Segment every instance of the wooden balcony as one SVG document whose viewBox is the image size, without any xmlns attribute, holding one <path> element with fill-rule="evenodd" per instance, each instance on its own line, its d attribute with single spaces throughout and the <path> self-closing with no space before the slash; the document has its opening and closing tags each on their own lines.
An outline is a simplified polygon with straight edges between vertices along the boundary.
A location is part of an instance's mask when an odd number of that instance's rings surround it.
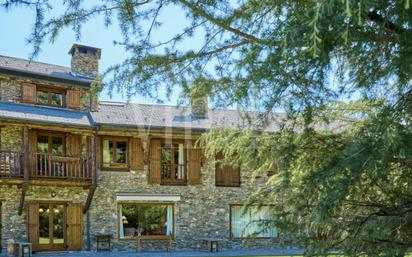
<svg viewBox="0 0 412 257">
<path fill-rule="evenodd" d="M 186 185 L 187 183 L 187 166 L 184 164 L 178 164 L 180 165 L 174 164 L 162 164 L 161 183 L 163 185 Z"/>
<path fill-rule="evenodd" d="M 10 151 L 0 150 L 0 184 L 22 184 L 25 179 L 34 185 L 41 185 L 88 186 L 93 184 L 95 177 L 95 170 L 93 167 L 93 158 L 66 156 L 40 153 L 30 153 L 28 157 L 27 174 L 25 174 L 24 163 L 26 158 L 24 153 Z"/>
</svg>

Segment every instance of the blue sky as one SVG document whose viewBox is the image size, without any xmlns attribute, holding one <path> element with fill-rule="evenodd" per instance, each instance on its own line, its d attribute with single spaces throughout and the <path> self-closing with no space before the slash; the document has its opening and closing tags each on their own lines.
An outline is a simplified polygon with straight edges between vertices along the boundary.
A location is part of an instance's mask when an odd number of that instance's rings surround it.
<svg viewBox="0 0 412 257">
<path fill-rule="evenodd" d="M 82 30 L 82 36 L 80 41 L 76 40 L 74 32 L 68 29 L 63 30 L 56 41 L 52 44 L 45 42 L 42 48 L 42 53 L 34 60 L 43 62 L 66 66 L 70 66 L 70 57 L 67 53 L 73 43 L 79 43 L 96 47 L 102 48 L 102 57 L 100 61 L 100 72 L 114 64 L 121 62 L 127 57 L 127 53 L 123 50 L 121 46 L 114 46 L 113 40 L 121 40 L 122 36 L 118 27 L 115 23 L 108 28 L 104 26 L 102 17 L 92 19 L 92 20 L 85 24 Z M 3 55 L 28 59 L 32 50 L 32 46 L 26 43 L 26 39 L 30 34 L 34 20 L 34 11 L 26 8 L 18 8 L 7 12 L 3 9 L 0 9 L 0 41 L 0 55 Z M 161 13 L 160 20 L 163 25 L 154 35 L 156 40 L 164 40 L 177 33 L 186 23 L 186 19 L 182 11 L 176 7 L 170 7 Z M 107 92 L 103 91 L 100 96 L 101 100 L 122 101 L 127 101 L 121 94 L 114 92 L 113 97 L 110 99 Z M 201 37 L 195 37 L 189 41 L 183 43 L 183 47 L 192 48 L 201 43 Z M 132 102 L 148 103 L 152 103 L 153 99 L 144 98 L 140 96 L 136 96 L 131 99 Z M 164 99 L 166 104 L 175 104 L 177 98 L 178 92 L 169 100 Z M 49 15 L 56 13 L 63 12 L 63 8 L 59 6 L 54 6 L 54 10 Z"/>
</svg>

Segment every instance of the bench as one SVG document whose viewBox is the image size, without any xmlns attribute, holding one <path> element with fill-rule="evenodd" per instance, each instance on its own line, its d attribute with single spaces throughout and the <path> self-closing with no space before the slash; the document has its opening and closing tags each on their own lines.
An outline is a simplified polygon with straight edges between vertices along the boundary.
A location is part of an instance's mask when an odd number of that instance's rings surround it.
<svg viewBox="0 0 412 257">
<path fill-rule="evenodd" d="M 15 241 L 15 256 L 23 257 L 24 256 L 32 256 L 32 243 L 28 242 L 21 242 L 17 241 L 16 243 Z M 27 253 L 28 255 L 25 254 Z"/>
<path fill-rule="evenodd" d="M 136 243 L 137 243 L 136 247 L 136 251 L 139 252 L 141 252 L 141 241 L 144 240 L 154 240 L 152 241 L 165 240 L 166 242 L 166 247 L 167 251 L 172 252 L 172 247 L 173 247 L 172 243 L 173 241 L 171 236 L 137 236 L 136 239 Z"/>
<path fill-rule="evenodd" d="M 200 240 L 200 241 L 207 244 L 207 250 L 211 252 L 215 251 L 218 252 L 219 250 L 219 245 L 218 245 L 221 240 L 222 242 L 222 239 L 215 238 L 211 238 L 203 237 L 198 239 Z"/>
</svg>

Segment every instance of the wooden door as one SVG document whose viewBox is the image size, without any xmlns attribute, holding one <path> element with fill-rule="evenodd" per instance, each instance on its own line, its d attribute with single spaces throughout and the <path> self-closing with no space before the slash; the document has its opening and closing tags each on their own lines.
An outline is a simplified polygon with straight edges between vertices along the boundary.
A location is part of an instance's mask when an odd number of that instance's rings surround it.
<svg viewBox="0 0 412 257">
<path fill-rule="evenodd" d="M 43 251 L 66 250 L 66 203 L 30 203 L 29 205 L 28 222 L 29 240 L 33 245 L 33 251 Z"/>
<path fill-rule="evenodd" d="M 72 203 L 74 204 L 69 204 L 67 210 L 67 216 L 68 238 L 68 250 L 80 251 L 83 247 L 83 212 L 82 205 L 79 203 Z"/>
</svg>

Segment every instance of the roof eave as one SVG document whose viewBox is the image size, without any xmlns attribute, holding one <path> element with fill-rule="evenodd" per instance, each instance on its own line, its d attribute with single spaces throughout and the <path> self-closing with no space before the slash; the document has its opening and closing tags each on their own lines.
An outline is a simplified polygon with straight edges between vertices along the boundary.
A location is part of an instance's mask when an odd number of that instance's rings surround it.
<svg viewBox="0 0 412 257">
<path fill-rule="evenodd" d="M 203 132 L 207 131 L 210 129 L 202 128 L 197 128 L 183 127 L 163 126 L 144 125 L 140 125 L 120 124 L 116 124 L 102 123 L 96 122 L 96 125 L 100 127 L 100 129 L 120 130 L 129 129 L 133 129 L 137 130 L 141 129 L 150 130 L 168 130 L 170 129 L 179 131 L 192 130 L 190 131 Z"/>
<path fill-rule="evenodd" d="M 8 68 L 0 67 L 0 74 L 16 77 L 21 77 L 25 78 L 41 80 L 49 82 L 55 82 L 71 86 L 83 87 L 84 88 L 89 88 L 91 84 L 94 81 L 79 80 L 63 78 L 54 76 L 46 75 L 39 73 L 24 71 L 13 69 Z"/>
</svg>

